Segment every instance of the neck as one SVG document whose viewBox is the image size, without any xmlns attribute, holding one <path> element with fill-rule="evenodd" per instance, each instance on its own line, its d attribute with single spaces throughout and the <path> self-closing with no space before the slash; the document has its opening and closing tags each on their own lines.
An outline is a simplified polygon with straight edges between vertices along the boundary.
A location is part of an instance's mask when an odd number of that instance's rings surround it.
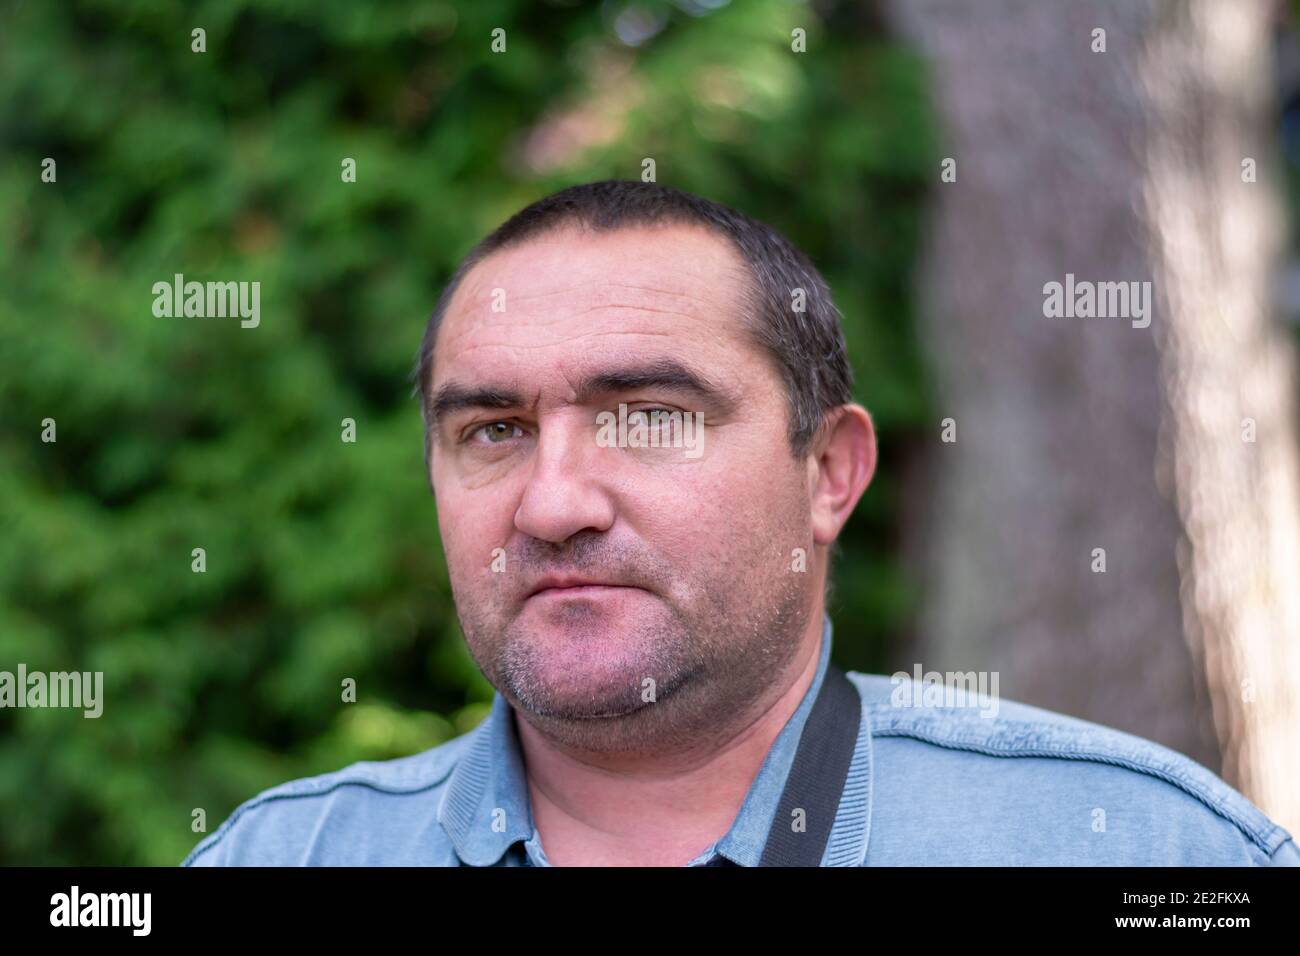
<svg viewBox="0 0 1300 956">
<path fill-rule="evenodd" d="M 525 720 L 513 718 L 526 767 L 533 818 L 549 861 L 554 865 L 683 866 L 728 831 L 775 740 L 798 707 L 813 681 L 819 660 L 823 618 L 819 609 L 801 636 L 799 651 L 754 707 L 737 717 L 736 725 L 696 749 L 630 761 L 627 755 L 574 754 L 557 746 Z"/>
</svg>

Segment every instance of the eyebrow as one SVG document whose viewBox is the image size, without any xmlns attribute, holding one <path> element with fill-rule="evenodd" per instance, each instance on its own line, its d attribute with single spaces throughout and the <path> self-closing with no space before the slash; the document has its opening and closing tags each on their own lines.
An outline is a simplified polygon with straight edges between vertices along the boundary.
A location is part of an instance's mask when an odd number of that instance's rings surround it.
<svg viewBox="0 0 1300 956">
<path fill-rule="evenodd" d="M 668 358 L 651 362 L 613 368 L 591 373 L 579 381 L 576 390 L 576 404 L 586 404 L 601 395 L 655 388 L 695 394 L 719 414 L 730 412 L 740 401 L 733 392 L 680 362 Z M 430 404 L 431 425 L 435 428 L 444 416 L 467 409 L 507 409 L 520 407 L 526 404 L 521 393 L 507 388 L 489 386 L 479 387 L 467 386 L 453 381 L 440 386 L 435 392 Z"/>
</svg>

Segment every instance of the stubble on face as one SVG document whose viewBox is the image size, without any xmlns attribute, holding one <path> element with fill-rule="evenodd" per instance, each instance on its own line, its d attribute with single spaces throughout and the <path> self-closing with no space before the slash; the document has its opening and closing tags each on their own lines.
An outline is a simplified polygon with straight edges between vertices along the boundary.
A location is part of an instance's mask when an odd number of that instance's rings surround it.
<svg viewBox="0 0 1300 956">
<path fill-rule="evenodd" d="M 553 636 L 536 634 L 512 609 L 519 605 L 508 596 L 486 601 L 482 590 L 455 603 L 471 655 L 487 678 L 540 733 L 570 750 L 589 753 L 659 756 L 704 748 L 733 735 L 769 703 L 779 675 L 792 665 L 810 616 L 808 594 L 776 554 L 737 553 L 733 561 L 698 574 L 687 568 L 669 570 L 612 547 L 592 531 L 571 538 L 562 566 L 544 562 L 545 569 L 609 574 L 611 567 L 652 567 L 651 574 L 630 571 L 620 576 L 650 590 L 656 607 L 619 631 L 616 647 L 603 638 L 609 628 L 601 608 L 577 601 L 555 612 L 564 620 L 565 642 L 590 641 L 590 653 L 600 659 L 567 671 L 562 663 L 574 651 L 556 652 Z M 767 574 L 755 573 L 763 564 L 774 570 Z"/>
</svg>

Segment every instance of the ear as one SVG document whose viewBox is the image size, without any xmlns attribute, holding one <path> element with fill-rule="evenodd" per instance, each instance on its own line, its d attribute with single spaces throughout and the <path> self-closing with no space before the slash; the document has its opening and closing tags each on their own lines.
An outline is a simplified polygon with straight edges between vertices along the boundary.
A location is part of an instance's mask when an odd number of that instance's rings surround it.
<svg viewBox="0 0 1300 956">
<path fill-rule="evenodd" d="M 832 544 L 873 477 L 877 459 L 877 445 L 873 422 L 865 408 L 857 404 L 846 404 L 829 412 L 815 440 L 809 459 L 809 473 L 812 480 L 811 497 L 811 516 L 815 544 L 822 546 Z"/>
</svg>

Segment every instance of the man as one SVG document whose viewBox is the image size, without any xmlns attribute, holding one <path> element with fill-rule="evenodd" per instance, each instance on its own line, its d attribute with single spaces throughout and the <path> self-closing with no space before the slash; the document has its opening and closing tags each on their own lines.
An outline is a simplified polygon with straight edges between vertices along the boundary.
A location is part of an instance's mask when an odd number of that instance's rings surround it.
<svg viewBox="0 0 1300 956">
<path fill-rule="evenodd" d="M 471 251 L 448 285 L 424 334 L 416 374 L 424 408 L 426 460 L 459 618 L 471 654 L 497 691 L 489 717 L 469 734 L 410 758 L 366 763 L 270 789 L 245 803 L 185 859 L 185 865 L 250 864 L 567 865 L 1298 864 L 1300 856 L 1287 833 L 1206 769 L 1152 742 L 1013 702 L 915 702 L 908 687 L 884 677 L 839 671 L 830 664 L 831 626 L 823 608 L 832 545 L 873 475 L 877 451 L 871 417 L 854 402 L 842 331 L 826 285 L 807 258 L 771 229 L 723 206 L 652 184 L 604 181 L 567 189 L 524 209 Z"/>
</svg>

